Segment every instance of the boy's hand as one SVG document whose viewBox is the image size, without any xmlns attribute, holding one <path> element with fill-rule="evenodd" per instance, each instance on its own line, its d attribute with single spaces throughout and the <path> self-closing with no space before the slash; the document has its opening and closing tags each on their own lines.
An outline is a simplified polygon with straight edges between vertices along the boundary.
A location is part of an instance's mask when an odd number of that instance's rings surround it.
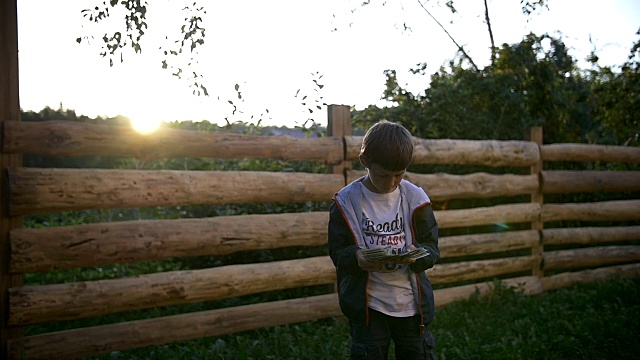
<svg viewBox="0 0 640 360">
<path fill-rule="evenodd" d="M 396 261 L 396 263 L 406 265 L 410 265 L 414 263 L 415 263 L 415 259 L 407 258 L 400 261 Z M 406 251 L 409 252 L 413 251 L 417 249 L 412 243 L 407 249 Z"/>
<path fill-rule="evenodd" d="M 356 251 L 356 257 L 358 261 L 358 264 L 361 269 L 366 271 L 373 272 L 382 270 L 386 262 L 371 262 L 367 261 L 362 252 L 362 248 Z M 397 261 L 391 261 L 398 264 L 409 265 L 415 263 L 415 259 L 407 258 Z M 417 249 L 414 245 L 410 245 L 407 249 L 407 253 L 408 252 L 412 251 Z"/>
<path fill-rule="evenodd" d="M 356 257 L 360 268 L 365 271 L 373 272 L 381 270 L 384 266 L 384 263 L 376 262 L 368 262 L 365 258 L 362 252 L 362 249 L 360 249 L 356 251 Z"/>
</svg>

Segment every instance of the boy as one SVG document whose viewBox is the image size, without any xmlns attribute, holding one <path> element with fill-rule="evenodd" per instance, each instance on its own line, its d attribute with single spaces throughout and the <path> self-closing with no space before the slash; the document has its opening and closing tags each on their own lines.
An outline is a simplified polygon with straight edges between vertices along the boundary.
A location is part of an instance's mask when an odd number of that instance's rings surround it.
<svg viewBox="0 0 640 360">
<path fill-rule="evenodd" d="M 337 270 L 340 308 L 349 321 L 351 341 L 350 351 L 351 359 L 387 359 L 390 341 L 394 341 L 396 360 L 419 359 L 433 359 L 435 341 L 427 328 L 434 316 L 434 302 L 433 291 L 425 271 L 436 263 L 440 255 L 438 248 L 438 228 L 429 198 L 422 189 L 402 178 L 413 157 L 413 139 L 408 130 L 398 124 L 382 120 L 369 129 L 363 139 L 359 159 L 361 163 L 367 170 L 367 175 L 351 183 L 335 194 L 330 210 L 330 218 L 328 232 L 328 244 L 330 256 Z M 386 254 L 403 254 L 417 249 L 426 250 L 427 255 L 416 260 L 406 258 L 389 262 L 378 262 L 367 255 L 364 249 L 385 249 Z"/>
</svg>

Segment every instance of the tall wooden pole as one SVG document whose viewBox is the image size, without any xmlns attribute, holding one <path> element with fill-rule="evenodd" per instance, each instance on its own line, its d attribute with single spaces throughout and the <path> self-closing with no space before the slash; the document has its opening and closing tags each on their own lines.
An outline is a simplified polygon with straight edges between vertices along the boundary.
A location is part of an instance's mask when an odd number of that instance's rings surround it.
<svg viewBox="0 0 640 360">
<path fill-rule="evenodd" d="M 342 138 L 345 136 L 352 136 L 352 129 L 350 107 L 346 105 L 328 105 L 328 115 L 327 136 Z M 352 168 L 352 164 L 344 160 L 346 157 L 346 145 L 343 141 L 345 152 L 343 155 L 343 163 L 336 165 L 331 165 L 328 171 L 334 174 L 342 174 L 345 178 L 345 186 L 347 181 L 346 170 Z"/>
<path fill-rule="evenodd" d="M 7 168 L 22 166 L 22 159 L 20 154 L 8 154 L 2 153 L 0 157 L 0 180 L 2 187 L 0 194 L 0 320 L 1 327 L 0 334 L 1 345 L 0 358 L 8 359 L 8 351 L 7 344 L 9 339 L 23 337 L 23 328 L 11 328 L 7 327 L 8 312 L 8 289 L 13 287 L 22 285 L 23 279 L 22 274 L 10 274 L 9 269 L 9 230 L 23 226 L 21 217 L 13 217 L 8 213 L 7 184 Z M 20 121 L 18 57 L 17 0 L 0 0 L 0 125 L 3 129 L 5 121 Z"/>
<path fill-rule="evenodd" d="M 351 162 L 346 161 L 346 144 L 343 137 L 352 135 L 352 129 L 350 107 L 346 105 L 328 105 L 328 111 L 327 136 L 337 137 L 343 139 L 343 159 L 342 163 L 334 165 L 329 165 L 328 172 L 335 174 L 342 174 L 346 186 L 348 177 L 345 170 L 353 168 Z M 337 281 L 331 286 L 333 290 L 336 294 L 338 291 L 338 286 Z"/>
<path fill-rule="evenodd" d="M 538 230 L 540 240 L 538 244 L 532 247 L 532 256 L 536 257 L 539 261 L 536 262 L 532 270 L 532 275 L 541 278 L 544 276 L 543 264 L 542 262 L 544 249 L 542 236 L 544 223 L 539 217 L 537 221 L 532 222 L 531 226 L 532 230 Z M 542 206 L 544 202 L 544 198 L 541 187 L 542 187 L 542 179 L 543 161 L 540 155 L 540 158 L 536 164 L 531 167 L 531 174 L 538 175 L 539 187 L 537 191 L 531 194 L 531 202 Z M 540 147 L 543 143 L 543 127 L 532 127 L 528 136 L 530 141 L 535 143 Z"/>
</svg>

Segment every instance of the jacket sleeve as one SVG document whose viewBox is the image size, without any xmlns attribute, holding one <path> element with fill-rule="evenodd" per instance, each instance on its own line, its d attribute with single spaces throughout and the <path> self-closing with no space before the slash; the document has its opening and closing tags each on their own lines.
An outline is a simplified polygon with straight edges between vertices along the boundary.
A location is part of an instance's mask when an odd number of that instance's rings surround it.
<svg viewBox="0 0 640 360">
<path fill-rule="evenodd" d="M 438 225 L 431 205 L 427 205 L 415 211 L 414 220 L 415 233 L 417 241 L 415 241 L 414 245 L 425 249 L 429 251 L 430 255 L 424 257 L 419 259 L 414 263 L 410 265 L 410 269 L 416 273 L 424 271 L 434 266 L 440 258 L 440 254 L 438 246 Z"/>
<path fill-rule="evenodd" d="M 359 248 L 355 244 L 353 235 L 344 217 L 337 204 L 333 202 L 330 208 L 330 217 L 328 229 L 328 242 L 329 254 L 334 264 L 338 269 L 349 272 L 353 272 L 362 271 L 357 263 L 356 252 Z"/>
</svg>

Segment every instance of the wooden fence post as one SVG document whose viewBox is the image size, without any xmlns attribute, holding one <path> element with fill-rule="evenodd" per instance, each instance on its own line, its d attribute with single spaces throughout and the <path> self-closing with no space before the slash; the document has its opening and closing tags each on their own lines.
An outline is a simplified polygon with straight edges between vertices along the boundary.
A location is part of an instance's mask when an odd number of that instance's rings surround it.
<svg viewBox="0 0 640 360">
<path fill-rule="evenodd" d="M 22 217 L 11 217 L 8 212 L 7 186 L 7 167 L 20 167 L 22 163 L 21 155 L 17 154 L 10 155 L 2 153 L 0 159 L 0 181 L 2 188 L 0 195 L 0 324 L 0 339 L 1 343 L 0 358 L 8 359 L 8 340 L 23 337 L 23 327 L 8 327 L 9 301 L 8 288 L 22 285 L 23 279 L 22 274 L 10 274 L 9 269 L 9 230 L 22 227 Z M 20 114 L 18 70 L 17 0 L 1 0 L 0 11 L 0 126 L 4 127 L 4 123 L 8 121 L 20 121 Z"/>
<path fill-rule="evenodd" d="M 351 162 L 346 162 L 346 144 L 343 137 L 352 135 L 352 131 L 350 107 L 346 105 L 328 105 L 328 111 L 327 136 L 338 137 L 342 138 L 343 148 L 343 160 L 341 164 L 329 165 L 328 172 L 335 174 L 342 174 L 344 179 L 344 184 L 347 184 L 347 178 L 346 170 L 352 168 Z M 337 281 L 331 286 L 334 293 L 338 292 Z"/>
<path fill-rule="evenodd" d="M 532 275 L 541 278 L 545 275 L 543 269 L 544 265 L 542 262 L 544 250 L 543 241 L 543 223 L 540 215 L 537 220 L 532 222 L 531 225 L 532 230 L 537 230 L 539 234 L 539 240 L 538 244 L 532 247 L 532 255 L 538 259 L 535 263 L 532 269 Z M 543 168 L 543 162 L 541 156 L 537 163 L 531 166 L 531 174 L 534 174 L 538 176 L 538 180 L 539 186 L 537 191 L 531 194 L 531 202 L 543 206 L 544 198 L 542 191 L 542 179 L 541 175 Z M 543 143 L 543 127 L 534 127 L 529 130 L 528 137 L 530 141 L 535 143 L 540 147 Z"/>
<path fill-rule="evenodd" d="M 328 105 L 328 113 L 327 136 L 337 137 L 341 138 L 352 135 L 352 129 L 350 107 L 346 105 Z M 346 145 L 343 138 L 343 163 L 329 166 L 329 172 L 335 174 L 343 174 L 345 181 L 345 186 L 347 181 L 346 170 L 352 168 L 352 163 L 345 161 L 346 157 Z"/>
</svg>

